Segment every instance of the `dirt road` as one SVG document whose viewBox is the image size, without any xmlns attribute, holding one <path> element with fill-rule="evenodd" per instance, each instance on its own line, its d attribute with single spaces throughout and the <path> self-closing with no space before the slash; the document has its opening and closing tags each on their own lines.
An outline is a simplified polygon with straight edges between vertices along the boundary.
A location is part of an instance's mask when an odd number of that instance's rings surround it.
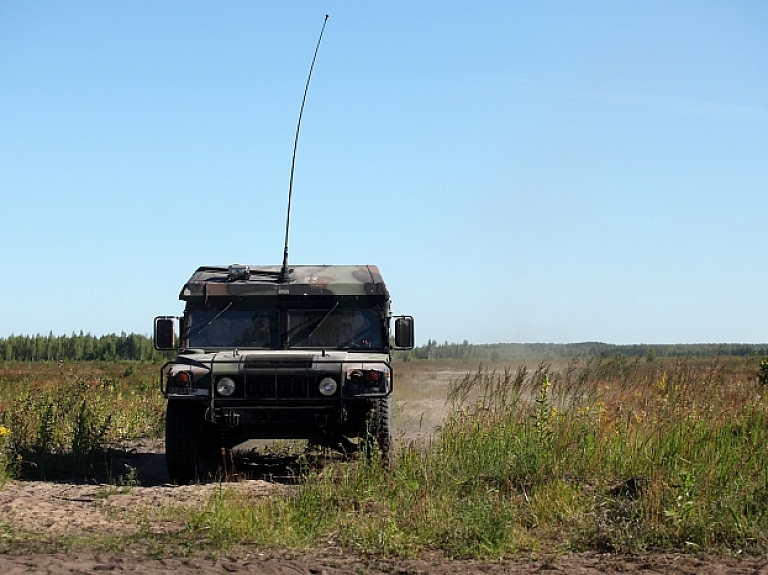
<svg viewBox="0 0 768 575">
<path fill-rule="evenodd" d="M 621 556 L 582 555 L 562 556 L 551 560 L 520 560 L 492 563 L 465 562 L 393 561 L 367 562 L 357 558 L 307 557 L 295 559 L 268 558 L 220 559 L 186 559 L 182 558 L 150 559 L 118 554 L 100 554 L 75 553 L 63 554 L 22 556 L 0 555 L 0 571 L 8 575 L 32 573 L 58 575 L 70 574 L 139 573 L 146 575 L 172 573 L 181 575 L 206 573 L 217 574 L 233 573 L 275 575 L 357 575 L 361 573 L 372 575 L 445 575 L 459 573 L 474 575 L 557 573 L 588 575 L 603 573 L 652 573 L 717 575 L 722 574 L 757 574 L 768 573 L 768 562 L 764 559 L 751 558 L 747 559 L 698 558 L 663 554 L 631 557 Z"/>
</svg>

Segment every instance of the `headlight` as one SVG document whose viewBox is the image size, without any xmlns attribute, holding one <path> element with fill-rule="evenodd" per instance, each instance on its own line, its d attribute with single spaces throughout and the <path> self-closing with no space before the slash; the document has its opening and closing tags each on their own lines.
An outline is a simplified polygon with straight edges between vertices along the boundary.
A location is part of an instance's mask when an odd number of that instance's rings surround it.
<svg viewBox="0 0 768 575">
<path fill-rule="evenodd" d="M 330 396 L 334 394 L 337 390 L 338 386 L 337 382 L 331 377 L 325 377 L 320 381 L 319 386 L 319 393 L 325 396 Z"/>
<path fill-rule="evenodd" d="M 219 395 L 224 396 L 230 396 L 234 393 L 236 385 L 235 381 L 229 377 L 222 377 L 217 381 L 216 386 L 216 390 Z"/>
</svg>

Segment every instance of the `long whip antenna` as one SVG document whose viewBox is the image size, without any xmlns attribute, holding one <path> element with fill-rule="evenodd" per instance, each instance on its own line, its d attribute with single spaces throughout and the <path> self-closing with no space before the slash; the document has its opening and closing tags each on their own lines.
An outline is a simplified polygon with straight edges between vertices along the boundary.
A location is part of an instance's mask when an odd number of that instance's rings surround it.
<svg viewBox="0 0 768 575">
<path fill-rule="evenodd" d="M 288 266 L 288 249 L 289 235 L 290 213 L 296 155 L 302 117 L 312 73 L 319 49 L 325 27 L 329 16 L 326 14 L 321 30 L 307 78 L 296 130 L 290 174 L 285 237 L 283 262 L 280 274 L 280 282 L 286 281 L 289 273 Z"/>
</svg>

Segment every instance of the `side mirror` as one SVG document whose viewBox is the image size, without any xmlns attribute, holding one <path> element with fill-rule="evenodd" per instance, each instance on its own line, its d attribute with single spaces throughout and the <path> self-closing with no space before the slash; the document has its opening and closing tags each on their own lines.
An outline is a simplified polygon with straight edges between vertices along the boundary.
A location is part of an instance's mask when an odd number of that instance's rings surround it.
<svg viewBox="0 0 768 575">
<path fill-rule="evenodd" d="M 159 350 L 172 350 L 176 349 L 176 341 L 175 318 L 167 316 L 161 316 L 154 319 L 154 347 Z"/>
<path fill-rule="evenodd" d="M 395 321 L 395 349 L 412 349 L 414 346 L 414 324 L 413 317 L 409 316 L 398 316 Z"/>
</svg>

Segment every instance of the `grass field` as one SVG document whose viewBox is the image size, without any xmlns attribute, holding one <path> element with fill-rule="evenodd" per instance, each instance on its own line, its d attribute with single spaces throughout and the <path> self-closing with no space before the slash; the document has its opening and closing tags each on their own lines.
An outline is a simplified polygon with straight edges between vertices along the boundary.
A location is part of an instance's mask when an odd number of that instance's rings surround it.
<svg viewBox="0 0 768 575">
<path fill-rule="evenodd" d="M 224 485 L 201 507 L 176 512 L 187 527 L 175 537 L 188 538 L 214 550 L 249 544 L 262 548 L 317 549 L 336 547 L 375 556 L 410 557 L 427 552 L 452 557 L 495 558 L 524 553 L 590 550 L 617 552 L 664 550 L 734 554 L 766 553 L 768 547 L 768 407 L 757 358 L 647 361 L 617 359 L 480 367 L 458 361 L 415 361 L 396 364 L 395 424 L 399 437 L 395 456 L 387 467 L 377 459 L 343 462 L 300 457 L 297 464 L 302 476 L 298 487 L 255 498 Z M 163 401 L 156 389 L 157 365 L 141 364 L 8 364 L 0 365 L 0 415 L 5 477 L 42 475 L 55 454 L 57 465 L 94 466 L 103 445 L 162 433 Z"/>
<path fill-rule="evenodd" d="M 53 362 L 7 362 L 0 364 L 0 433 L 3 443 L 1 477 L 18 476 L 30 478 L 47 477 L 61 473 L 88 473 L 103 460 L 103 451 L 106 444 L 116 445 L 138 437 L 160 437 L 164 427 L 164 400 L 158 390 L 158 365 L 129 362 L 112 363 L 100 362 L 79 362 L 60 364 Z"/>
</svg>

